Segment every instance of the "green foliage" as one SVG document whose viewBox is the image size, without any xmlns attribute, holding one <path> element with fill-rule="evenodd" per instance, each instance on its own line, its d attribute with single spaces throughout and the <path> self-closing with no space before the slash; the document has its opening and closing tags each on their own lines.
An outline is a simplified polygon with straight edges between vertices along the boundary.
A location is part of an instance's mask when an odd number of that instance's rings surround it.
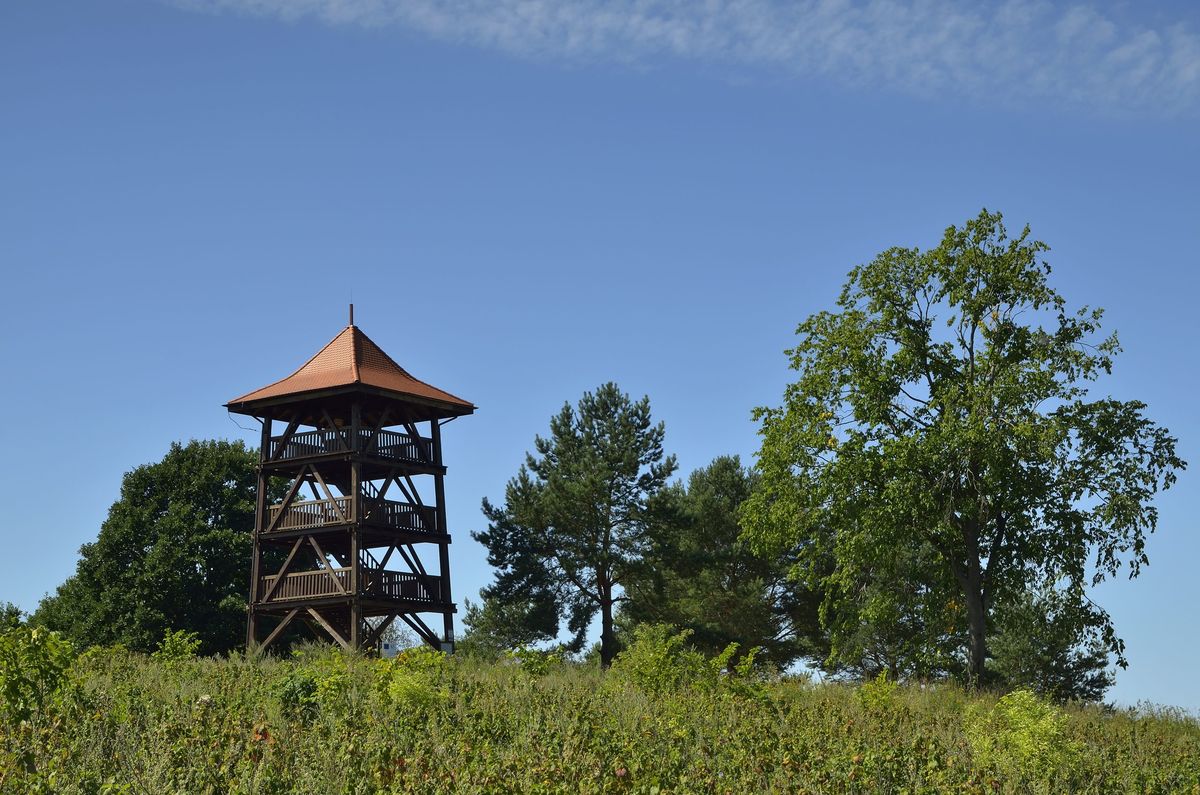
<svg viewBox="0 0 1200 795">
<path fill-rule="evenodd" d="M 755 675 L 754 662 L 759 650 L 754 648 L 735 665 L 738 644 L 732 643 L 714 657 L 709 657 L 689 645 L 691 630 L 678 631 L 668 625 L 656 624 L 642 624 L 634 629 L 632 642 L 617 657 L 612 667 L 614 679 L 628 681 L 646 693 L 661 694 L 692 688 L 715 691 L 725 684 L 733 684 L 736 680 L 749 681 Z"/>
<path fill-rule="evenodd" d="M 31 621 L 59 631 L 81 647 L 119 643 L 140 651 L 151 652 L 169 628 L 196 632 L 204 654 L 227 652 L 244 641 L 245 606 L 255 505 L 257 456 L 238 441 L 191 441 L 187 445 L 173 444 L 162 461 L 138 467 L 124 475 L 120 498 L 112 505 L 95 542 L 83 545 L 76 573 L 40 604 Z"/>
<path fill-rule="evenodd" d="M 295 719 L 311 718 L 315 715 L 319 706 L 318 692 L 318 674 L 310 668 L 294 667 L 283 676 L 275 681 L 272 687 L 272 694 L 278 701 L 287 717 Z"/>
<path fill-rule="evenodd" d="M 57 692 L 75 655 L 73 646 L 56 633 L 38 627 L 19 626 L 6 630 L 0 637 L 0 705 L 5 722 L 11 725 L 30 720 L 35 714 L 45 710 L 50 700 Z"/>
<path fill-rule="evenodd" d="M 760 482 L 741 512 L 747 531 L 762 551 L 796 555 L 795 578 L 824 597 L 820 618 L 831 635 L 830 665 L 860 666 L 871 654 L 895 673 L 932 676 L 964 659 L 969 682 L 983 679 L 995 607 L 1060 582 L 1076 593 L 1125 568 L 1132 577 L 1148 562 L 1144 543 L 1158 522 L 1153 496 L 1172 485 L 1185 463 L 1176 454 L 1176 439 L 1146 416 L 1144 403 L 1092 397 L 1089 385 L 1110 372 L 1119 347 L 1115 336 L 1100 337 L 1100 310 L 1072 310 L 1050 284 L 1044 244 L 1030 239 L 1028 228 L 1010 239 L 999 214 L 985 211 L 961 227 L 950 227 L 933 250 L 893 248 L 852 271 L 833 311 L 816 313 L 799 325 L 797 346 L 788 352 L 799 379 L 786 388 L 783 406 L 756 410 L 761 425 Z M 1123 647 L 1106 613 L 1085 615 L 1121 664 Z"/>
<path fill-rule="evenodd" d="M 819 597 L 787 579 L 792 560 L 786 555 L 759 555 L 743 539 L 737 509 L 751 495 L 756 476 L 753 470 L 742 467 L 739 457 L 726 455 L 691 473 L 686 484 L 676 484 L 663 491 L 655 506 L 655 527 L 643 566 L 636 570 L 624 589 L 629 600 L 622 605 L 619 621 L 623 627 L 644 623 L 664 623 L 693 631 L 689 643 L 706 654 L 715 655 L 732 643 L 763 648 L 763 656 L 782 669 L 803 655 L 821 660 L 829 653 L 818 622 Z"/>
<path fill-rule="evenodd" d="M 889 679 L 886 673 L 881 671 L 874 680 L 865 682 L 857 688 L 857 695 L 860 702 L 866 709 L 876 711 L 886 711 L 893 707 L 896 699 L 896 693 L 898 686 L 894 681 Z"/>
<path fill-rule="evenodd" d="M 125 650 L 97 649 L 74 659 L 54 695 L 35 711 L 39 730 L 0 722 L 0 792 L 78 795 L 102 792 L 161 793 L 482 793 L 727 792 L 914 793 L 1071 792 L 1190 792 L 1200 785 L 1200 723 L 1170 710 L 1140 712 L 1069 706 L 1044 719 L 1043 706 L 1015 711 L 947 685 L 927 689 L 890 685 L 890 703 L 864 704 L 860 688 L 757 678 L 758 695 L 741 693 L 722 665 L 692 669 L 705 684 L 643 689 L 618 673 L 565 663 L 536 679 L 510 663 L 486 664 L 423 650 L 393 662 L 311 647 L 291 658 L 201 657 L 166 663 Z M 392 687 L 398 671 L 414 675 L 437 695 L 410 697 L 408 686 Z M 1038 748 L 1056 734 L 1067 755 L 1039 756 Z M 654 643 L 686 651 L 664 631 Z M 972 734 L 983 740 L 984 763 L 972 749 Z M 316 696 L 321 679 L 329 681 L 328 698 Z"/>
<path fill-rule="evenodd" d="M 509 657 L 517 663 L 522 671 L 534 678 L 542 678 L 565 662 L 564 652 L 560 649 L 549 650 L 545 651 L 534 648 L 519 647 L 508 653 Z"/>
<path fill-rule="evenodd" d="M 989 642 L 990 666 L 999 681 L 1008 687 L 1029 689 L 1043 697 L 1058 701 L 1098 701 L 1113 682 L 1113 674 L 1108 670 L 1109 654 L 1099 629 L 1102 624 L 1097 609 L 1079 595 L 1060 589 L 1049 589 L 1038 592 L 1029 592 L 1014 600 L 997 606 L 995 614 L 996 631 Z"/>
<path fill-rule="evenodd" d="M 151 654 L 152 658 L 168 663 L 194 658 L 201 644 L 198 638 L 198 633 L 181 630 L 168 630 L 165 634 L 156 651 Z"/>
<path fill-rule="evenodd" d="M 635 402 L 611 382 L 583 395 L 576 409 L 567 403 L 551 421 L 549 437 L 534 437 L 535 453 L 528 454 L 517 476 L 508 482 L 503 507 L 482 502 L 489 529 L 471 535 L 488 549 L 488 562 L 497 569 L 495 581 L 482 591 L 485 601 L 483 616 L 513 622 L 506 634 L 530 642 L 556 639 L 563 618 L 572 637 L 571 650 L 579 651 L 592 617 L 601 614 L 601 665 L 609 664 L 617 651 L 613 616 L 620 589 L 643 563 L 652 524 L 652 502 L 676 467 L 675 457 L 663 454 L 664 425 L 652 423 L 648 397 Z"/>
<path fill-rule="evenodd" d="M 978 767 L 996 771 L 1002 777 L 1009 780 L 1031 780 L 1043 782 L 1042 791 L 1051 791 L 1051 785 L 1066 778 L 1077 758 L 1079 749 L 1068 737 L 1068 718 L 1065 713 L 1026 690 L 1016 690 L 1004 696 L 989 711 L 976 704 L 968 711 L 965 732 Z"/>
<path fill-rule="evenodd" d="M 465 630 L 456 643 L 456 653 L 491 661 L 499 659 L 509 651 L 552 639 L 554 632 L 548 625 L 555 625 L 552 602 L 538 603 L 531 599 L 521 599 L 514 595 L 511 599 L 489 598 L 481 605 L 465 599 L 463 623 Z"/>
<path fill-rule="evenodd" d="M 391 702 L 411 711 L 427 710 L 448 697 L 448 692 L 441 685 L 446 665 L 446 655 L 427 646 L 418 646 L 404 651 L 379 669 L 379 675 L 383 688 Z"/>
<path fill-rule="evenodd" d="M 0 632 L 15 628 L 21 625 L 24 621 L 25 616 L 22 610 L 16 605 L 10 602 L 0 602 Z"/>
</svg>

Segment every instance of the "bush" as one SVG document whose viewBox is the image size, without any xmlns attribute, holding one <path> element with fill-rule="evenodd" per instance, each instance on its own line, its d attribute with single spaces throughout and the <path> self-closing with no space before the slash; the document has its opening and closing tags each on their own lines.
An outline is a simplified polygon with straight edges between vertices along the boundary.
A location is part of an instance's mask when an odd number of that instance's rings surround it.
<svg viewBox="0 0 1200 795">
<path fill-rule="evenodd" d="M 980 767 L 994 770 L 1003 777 L 1017 781 L 1043 783 L 1047 787 L 1056 775 L 1068 775 L 1078 750 L 1067 738 L 1065 732 L 1068 719 L 1064 712 L 1027 690 L 1016 690 L 1004 696 L 989 711 L 975 704 L 967 712 L 966 733 L 976 764 Z"/>
<path fill-rule="evenodd" d="M 895 696 L 898 685 L 894 682 L 889 680 L 886 673 L 881 671 L 875 679 L 863 683 L 857 690 L 857 696 L 860 702 L 865 708 L 878 712 L 886 712 L 893 708 L 895 700 Z"/>
<path fill-rule="evenodd" d="M 534 678 L 540 678 L 545 676 L 554 668 L 561 665 L 564 661 L 564 656 L 561 650 L 544 651 L 522 646 L 507 653 L 508 657 L 516 662 L 523 672 Z"/>
<path fill-rule="evenodd" d="M 271 689 L 272 694 L 279 701 L 285 716 L 293 718 L 304 718 L 314 716 L 319 706 L 317 695 L 317 675 L 309 669 L 301 667 L 294 667 L 282 678 L 275 682 Z"/>
<path fill-rule="evenodd" d="M 151 654 L 151 658 L 168 663 L 178 662 L 194 658 L 201 644 L 197 633 L 183 630 L 167 630 L 156 651 Z"/>
<path fill-rule="evenodd" d="M 716 657 L 708 658 L 688 645 L 687 641 L 693 632 L 689 629 L 678 631 L 668 625 L 656 624 L 643 624 L 634 629 L 632 642 L 614 661 L 611 672 L 616 678 L 629 681 L 645 692 L 653 694 L 675 691 L 686 687 L 715 690 L 725 683 L 737 690 L 753 679 L 755 658 L 759 650 L 754 648 L 729 670 L 738 650 L 738 643 L 731 643 Z"/>
<path fill-rule="evenodd" d="M 21 625 L 4 632 L 0 639 L 0 708 L 9 726 L 25 721 L 44 710 L 63 682 L 67 671 L 75 656 L 73 646 L 56 633 L 40 628 Z"/>
<path fill-rule="evenodd" d="M 426 709 L 449 697 L 448 691 L 440 686 L 446 665 L 446 655 L 427 646 L 418 646 L 404 651 L 390 661 L 380 661 L 379 681 L 384 691 L 392 702 L 409 710 Z"/>
<path fill-rule="evenodd" d="M 1041 720 L 1041 706 L 1017 710 L 980 696 L 950 686 L 921 689 L 892 684 L 857 688 L 762 677 L 740 658 L 733 674 L 690 650 L 677 633 L 659 632 L 656 639 L 675 651 L 660 659 L 706 681 L 647 693 L 623 673 L 564 663 L 537 680 L 511 664 L 470 663 L 418 648 L 387 662 L 317 646 L 299 657 L 207 658 L 172 664 L 134 652 L 95 649 L 77 657 L 50 687 L 44 708 L 33 707 L 33 722 L 0 727 L 0 792 L 93 795 L 100 792 L 288 795 L 292 793 L 482 793 L 755 792 L 1016 794 L 1040 790 L 1095 795 L 1117 792 L 1167 793 L 1200 791 L 1200 721 L 1175 712 L 1069 706 Z M 1036 749 L 1047 744 L 1070 747 L 1066 763 Z M 770 697 L 751 703 L 738 694 L 743 683 Z"/>
</svg>

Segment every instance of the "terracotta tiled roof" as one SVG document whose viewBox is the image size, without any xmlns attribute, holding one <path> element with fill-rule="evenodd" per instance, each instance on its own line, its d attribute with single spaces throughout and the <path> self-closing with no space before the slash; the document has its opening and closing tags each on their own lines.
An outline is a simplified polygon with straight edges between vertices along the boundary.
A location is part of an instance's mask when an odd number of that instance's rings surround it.
<svg viewBox="0 0 1200 795">
<path fill-rule="evenodd" d="M 475 408 L 471 403 L 414 378 L 393 360 L 356 326 L 349 325 L 306 363 L 290 376 L 230 401 L 228 405 L 241 404 L 319 390 L 362 384 L 394 392 L 447 404 L 464 409 L 469 413 Z"/>
</svg>

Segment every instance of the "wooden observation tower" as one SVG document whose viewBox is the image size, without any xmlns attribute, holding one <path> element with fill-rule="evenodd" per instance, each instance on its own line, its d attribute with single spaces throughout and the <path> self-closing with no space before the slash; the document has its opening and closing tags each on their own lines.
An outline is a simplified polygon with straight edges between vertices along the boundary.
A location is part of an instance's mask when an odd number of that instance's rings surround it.
<svg viewBox="0 0 1200 795">
<path fill-rule="evenodd" d="M 346 648 L 374 648 L 392 621 L 399 617 L 429 645 L 452 651 L 454 605 L 451 594 L 441 438 L 441 425 L 453 418 L 474 413 L 474 405 L 412 377 L 354 325 L 352 305 L 349 325 L 291 376 L 226 403 L 228 411 L 260 419 L 262 428 L 247 637 L 249 648 L 267 648 L 297 619 Z M 280 503 L 268 504 L 271 481 L 280 477 L 289 483 Z M 422 614 L 441 614 L 441 632 L 422 619 Z"/>
</svg>

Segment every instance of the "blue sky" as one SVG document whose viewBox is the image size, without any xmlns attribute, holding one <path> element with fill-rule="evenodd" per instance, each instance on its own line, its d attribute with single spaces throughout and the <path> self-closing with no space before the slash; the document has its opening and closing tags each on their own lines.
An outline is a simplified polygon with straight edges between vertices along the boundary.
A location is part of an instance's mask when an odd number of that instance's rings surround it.
<svg viewBox="0 0 1200 795">
<path fill-rule="evenodd" d="M 472 597 L 491 575 L 468 531 L 481 528 L 480 497 L 497 498 L 555 409 L 608 379 L 650 399 L 684 474 L 721 454 L 756 451 L 753 406 L 778 403 L 790 375 L 783 352 L 804 316 L 831 306 L 848 270 L 891 245 L 927 245 L 986 206 L 1050 244 L 1054 283 L 1072 304 L 1102 306 L 1126 348 L 1102 392 L 1145 401 L 1195 462 L 1200 205 L 1200 14 L 1189 4 L 908 3 L 686 3 L 400 2 L 385 0 L 226 0 L 195 2 L 37 0 L 0 7 L 0 258 L 7 304 L 0 320 L 6 450 L 0 473 L 8 485 L 0 595 L 28 609 L 73 571 L 78 547 L 94 537 L 127 469 L 159 458 L 174 439 L 250 438 L 220 408 L 226 400 L 289 373 L 342 328 L 351 298 L 360 327 L 417 376 L 474 401 L 481 410 L 445 430 L 455 594 Z M 1137 581 L 1102 585 L 1095 598 L 1113 614 L 1132 664 L 1110 696 L 1200 708 L 1200 686 L 1189 671 L 1199 652 L 1195 472 L 1160 499 L 1161 523 L 1149 546 L 1151 565 Z"/>
</svg>

